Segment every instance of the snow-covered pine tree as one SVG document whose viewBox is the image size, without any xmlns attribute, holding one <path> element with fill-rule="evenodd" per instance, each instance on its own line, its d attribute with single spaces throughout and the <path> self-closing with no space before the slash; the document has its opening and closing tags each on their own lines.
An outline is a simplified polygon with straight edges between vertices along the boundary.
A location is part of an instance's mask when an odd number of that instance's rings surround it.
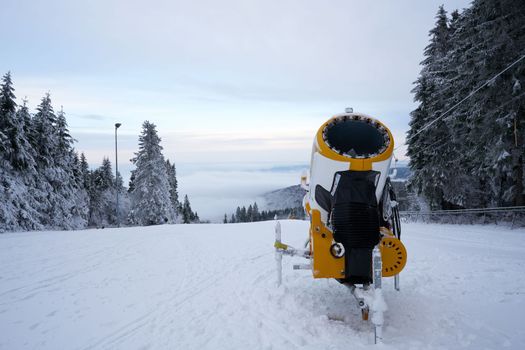
<svg viewBox="0 0 525 350">
<path fill-rule="evenodd" d="M 23 100 L 23 104 L 19 108 L 16 114 L 14 127 L 11 135 L 8 134 L 11 140 L 11 145 L 15 154 L 12 157 L 13 166 L 17 169 L 25 170 L 30 169 L 30 172 L 33 172 L 36 165 L 36 153 L 30 141 L 31 133 L 31 117 L 27 105 L 27 100 Z"/>
<path fill-rule="evenodd" d="M 42 98 L 41 102 L 37 107 L 37 112 L 32 119 L 33 125 L 31 139 L 37 156 L 36 158 L 38 174 L 35 180 L 35 200 L 39 203 L 38 210 L 41 215 L 41 221 L 42 225 L 48 228 L 53 228 L 51 216 L 54 215 L 53 208 L 56 202 L 54 192 L 54 188 L 52 182 L 56 185 L 60 185 L 53 181 L 54 178 L 54 169 L 55 162 L 54 158 L 58 143 L 56 128 L 56 117 L 51 102 L 50 95 L 47 94 Z"/>
<path fill-rule="evenodd" d="M 193 212 L 190 202 L 187 195 L 185 195 L 182 203 L 180 212 L 181 212 L 182 219 L 182 223 L 188 224 L 189 223 L 199 223 L 200 219 L 197 212 Z"/>
<path fill-rule="evenodd" d="M 14 128 L 14 122 L 16 107 L 15 97 L 10 72 L 3 76 L 0 88 L 0 182 L 0 233 L 9 230 L 14 230 L 19 229 L 17 217 L 17 210 L 15 201 L 17 200 L 17 193 L 20 184 L 16 182 L 16 177 L 11 160 L 14 153 L 8 133 Z"/>
<path fill-rule="evenodd" d="M 462 187 L 469 177 L 458 171 L 458 160 L 462 158 L 462 140 L 456 136 L 454 125 L 448 118 L 439 120 L 422 133 L 423 137 L 428 137 L 427 142 L 432 142 L 425 151 L 429 154 L 429 161 L 425 168 L 425 173 L 430 180 L 426 190 L 428 198 L 433 198 L 429 202 L 434 209 L 456 209 L 465 206 L 464 199 L 458 194 L 457 188 Z M 431 41 L 424 52 L 427 57 L 424 62 L 428 79 L 432 82 L 433 86 L 432 96 L 429 100 L 429 109 L 432 115 L 428 123 L 444 114 L 451 105 L 451 101 L 456 102 L 457 93 L 450 86 L 450 81 L 454 80 L 456 76 L 450 68 L 450 54 L 453 47 L 451 36 L 454 30 L 450 25 L 443 6 L 438 9 L 436 27 L 430 31 Z M 457 14 L 454 14 L 454 21 L 457 22 Z"/>
<path fill-rule="evenodd" d="M 423 67 L 415 87 L 412 91 L 415 95 L 415 101 L 419 102 L 419 106 L 411 114 L 410 129 L 408 133 L 408 154 L 411 158 L 410 165 L 413 171 L 413 175 L 410 186 L 425 197 L 433 209 L 442 209 L 448 206 L 443 196 L 443 185 L 444 173 L 450 166 L 448 157 L 442 156 L 447 145 L 444 141 L 451 135 L 447 124 L 442 120 L 424 130 L 422 128 L 443 113 L 446 104 L 445 97 L 441 95 L 446 81 L 446 57 L 451 45 L 449 41 L 450 34 L 446 12 L 443 6 L 440 6 L 437 14 L 435 27 L 430 31 L 430 44 L 426 47 L 424 52 L 425 58 L 421 63 Z"/>
<path fill-rule="evenodd" d="M 251 204 L 250 204 L 246 212 L 246 220 L 247 222 L 251 222 L 255 221 L 253 219 L 253 209 Z"/>
<path fill-rule="evenodd" d="M 14 89 L 10 71 L 8 72 L 2 77 L 2 83 L 0 87 L 0 130 L 6 130 L 12 127 L 13 119 L 12 121 L 13 115 L 16 111 L 17 104 L 15 103 L 16 97 L 14 93 L 15 89 Z"/>
<path fill-rule="evenodd" d="M 14 93 L 15 89 L 14 89 L 10 72 L 7 72 L 2 78 L 2 83 L 0 86 L 0 132 L 2 132 L 3 148 L 2 156 L 11 163 L 13 163 L 13 159 L 16 155 L 12 144 L 13 140 L 12 135 L 17 129 L 16 124 L 16 109 L 17 105 L 15 101 L 16 97 Z"/>
<path fill-rule="evenodd" d="M 180 206 L 180 205 L 178 197 L 178 184 L 176 176 L 176 171 L 175 164 L 171 164 L 169 160 L 166 160 L 166 166 L 170 191 L 170 199 L 173 207 L 177 213 L 177 217 L 179 215 L 178 210 Z"/>
<path fill-rule="evenodd" d="M 15 101 L 14 88 L 12 84 L 11 76 L 8 72 L 2 79 L 2 84 L 0 88 L 0 129 L 4 136 L 6 143 L 4 146 L 6 150 L 2 154 L 10 163 L 15 170 L 22 171 L 30 167 L 35 167 L 35 153 L 33 147 L 29 144 L 28 137 L 26 133 L 27 127 L 26 123 L 31 119 L 25 101 L 23 106 L 17 110 L 17 105 Z"/>
<path fill-rule="evenodd" d="M 89 165 L 86 158 L 84 153 L 82 151 L 80 158 L 80 169 L 83 185 L 85 189 L 89 192 L 89 190 L 91 186 L 91 173 L 89 169 Z"/>
<path fill-rule="evenodd" d="M 58 140 L 56 128 L 57 118 L 54 112 L 51 102 L 50 94 L 48 92 L 42 99 L 40 104 L 37 107 L 37 112 L 34 116 L 33 121 L 33 126 L 32 130 L 34 134 L 32 138 L 34 142 L 33 146 L 37 152 L 39 166 L 50 166 L 54 165 L 54 161 L 53 157 L 56 153 L 55 151 L 58 147 Z"/>
<path fill-rule="evenodd" d="M 83 228 L 87 227 L 89 219 L 89 198 L 88 189 L 85 187 L 82 169 L 82 164 L 77 152 L 71 150 L 72 172 L 72 179 L 71 179 L 73 190 L 74 188 L 73 197 L 74 205 L 71 209 L 73 224 L 75 228 Z"/>
<path fill-rule="evenodd" d="M 489 86 L 480 90 L 469 99 L 453 110 L 448 119 L 454 131 L 454 139 L 459 140 L 455 171 L 462 177 L 466 177 L 466 181 L 457 181 L 458 176 L 449 176 L 448 197 L 454 198 L 468 207 L 479 207 L 516 205 L 523 202 L 523 143 L 520 132 L 514 134 L 514 130 L 523 130 L 523 112 L 518 112 L 523 105 L 523 96 L 513 95 L 515 81 L 523 80 L 523 63 L 515 68 L 499 76 L 497 80 L 489 82 Z M 450 106 L 485 83 L 523 53 L 521 49 L 525 40 L 524 26 L 525 4 L 509 1 L 473 1 L 472 6 L 451 21 L 453 47 L 449 56 L 448 70 L 453 73 L 454 79 L 450 79 L 447 88 L 455 94 L 455 99 L 450 99 Z"/>
<path fill-rule="evenodd" d="M 133 170 L 131 170 L 130 175 L 130 179 L 128 185 L 128 193 L 130 193 L 134 190 L 135 186 L 134 185 L 135 175 L 135 171 Z"/>
<path fill-rule="evenodd" d="M 130 210 L 131 204 L 128 189 L 124 185 L 124 181 L 119 171 L 116 177 L 116 190 L 119 194 L 118 213 L 119 217 L 118 224 L 122 224 L 127 220 Z"/>
<path fill-rule="evenodd" d="M 17 112 L 17 118 L 19 141 L 16 141 L 19 150 L 16 159 L 19 171 L 18 179 L 23 181 L 27 191 L 24 194 L 24 198 L 20 200 L 19 205 L 20 210 L 18 220 L 21 228 L 25 230 L 37 230 L 42 228 L 42 217 L 38 210 L 40 205 L 37 199 L 39 196 L 36 180 L 40 177 L 36 161 L 37 157 L 36 151 L 33 146 L 31 140 L 32 131 L 31 118 L 27 105 L 27 100 L 24 99 L 23 103 Z"/>
<path fill-rule="evenodd" d="M 241 209 L 239 206 L 236 208 L 235 215 L 235 220 L 233 221 L 238 222 L 243 222 L 241 217 Z"/>
<path fill-rule="evenodd" d="M 0 89 L 0 128 L 1 132 L 0 139 L 1 146 L 0 165 L 0 231 L 13 230 L 31 230 L 40 229 L 40 215 L 36 209 L 38 206 L 34 198 L 34 179 L 36 175 L 35 162 L 35 152 L 28 139 L 26 123 L 31 120 L 25 102 L 22 107 L 16 110 L 15 95 L 10 73 L 8 73 L 3 77 Z"/>
<path fill-rule="evenodd" d="M 260 221 L 260 215 L 258 206 L 256 202 L 255 201 L 252 208 L 252 212 L 253 220 L 251 221 Z"/>
<path fill-rule="evenodd" d="M 193 215 L 190 203 L 187 194 L 186 196 L 185 194 L 184 199 L 182 206 L 182 221 L 184 224 L 188 224 L 192 222 Z"/>
<path fill-rule="evenodd" d="M 479 93 L 475 95 L 470 104 L 472 108 L 472 122 L 477 125 L 476 134 L 472 136 L 477 150 L 482 156 L 474 172 L 482 179 L 487 179 L 483 183 L 482 192 L 491 193 L 492 205 L 525 205 L 524 181 L 525 125 L 525 93 L 519 88 L 525 80 L 525 62 L 521 61 L 517 66 L 501 75 Z M 475 25 L 471 39 L 475 44 L 470 51 L 477 56 L 476 68 L 481 82 L 486 81 L 517 59 L 525 54 L 525 3 L 521 1 L 478 1 L 473 1 L 471 14 L 475 19 L 470 23 Z M 468 43 L 462 43 L 462 49 L 469 48 Z"/>
<path fill-rule="evenodd" d="M 92 172 L 91 177 L 90 201 L 89 216 L 89 226 L 96 227 L 104 227 L 116 225 L 116 203 L 115 180 L 113 175 L 111 163 L 108 158 L 104 157 L 101 166 Z"/>
<path fill-rule="evenodd" d="M 173 206 L 170 195 L 170 188 L 166 166 L 162 151 L 161 140 L 156 131 L 156 126 L 148 121 L 143 122 L 143 129 L 139 139 L 139 149 L 132 161 L 136 167 L 134 171 L 133 189 L 130 193 L 131 207 L 129 218 L 133 224 L 144 225 L 151 225 L 169 223 L 174 222 L 176 218 L 175 208 Z"/>
<path fill-rule="evenodd" d="M 88 200 L 87 193 L 80 180 L 79 162 L 78 157 L 73 148 L 74 139 L 70 135 L 64 111 L 62 106 L 56 117 L 56 130 L 57 146 L 54 159 L 54 175 L 52 181 L 56 196 L 57 201 L 54 209 L 53 226 L 65 229 L 76 229 L 86 227 L 88 222 Z"/>
</svg>

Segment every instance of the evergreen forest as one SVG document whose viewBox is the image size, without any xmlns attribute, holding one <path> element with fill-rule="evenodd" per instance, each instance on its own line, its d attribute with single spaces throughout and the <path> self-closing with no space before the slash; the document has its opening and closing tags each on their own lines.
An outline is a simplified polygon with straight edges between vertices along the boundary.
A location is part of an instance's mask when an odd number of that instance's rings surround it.
<svg viewBox="0 0 525 350">
<path fill-rule="evenodd" d="M 122 176 L 114 173 L 110 159 L 104 158 L 100 167 L 91 169 L 84 154 L 76 151 L 74 147 L 75 140 L 70 134 L 64 109 L 55 112 L 49 92 L 42 98 L 34 113 L 28 110 L 26 99 L 18 104 L 10 72 L 3 76 L 0 87 L 0 231 L 67 230 L 91 227 L 101 228 L 120 225 L 151 225 L 169 223 L 184 223 L 199 222 L 198 214 L 192 211 L 188 196 L 181 203 L 179 200 L 175 165 L 163 156 L 161 142 L 154 123 L 144 121 L 139 139 L 139 148 L 131 162 L 135 165 L 128 188 L 124 186 Z M 117 193 L 119 198 L 117 209 Z"/>
<path fill-rule="evenodd" d="M 429 32 L 430 41 L 424 52 L 421 71 L 413 89 L 417 108 L 411 112 L 410 130 L 407 135 L 409 163 L 413 174 L 409 182 L 409 188 L 420 196 L 430 210 L 519 206 L 525 205 L 524 175 L 525 137 L 525 43 L 525 1 L 501 0 L 496 1 L 474 0 L 470 7 L 461 12 L 454 11 L 449 15 L 442 5 L 437 12 L 435 25 Z"/>
</svg>

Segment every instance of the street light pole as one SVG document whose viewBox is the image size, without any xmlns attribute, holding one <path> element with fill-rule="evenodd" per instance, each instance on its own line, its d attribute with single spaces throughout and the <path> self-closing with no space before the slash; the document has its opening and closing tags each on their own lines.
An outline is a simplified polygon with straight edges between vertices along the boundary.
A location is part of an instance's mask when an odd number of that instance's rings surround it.
<svg viewBox="0 0 525 350">
<path fill-rule="evenodd" d="M 117 129 L 123 124 L 119 123 L 116 123 L 115 126 L 115 166 L 116 196 L 116 209 L 117 227 L 120 227 L 119 206 L 119 193 L 118 172 L 118 158 L 117 137 Z"/>
</svg>

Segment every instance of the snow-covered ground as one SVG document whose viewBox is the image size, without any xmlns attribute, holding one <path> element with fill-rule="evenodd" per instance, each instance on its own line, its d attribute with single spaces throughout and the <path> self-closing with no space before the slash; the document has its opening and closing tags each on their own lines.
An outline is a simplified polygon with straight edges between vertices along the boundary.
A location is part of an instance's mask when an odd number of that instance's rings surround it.
<svg viewBox="0 0 525 350">
<path fill-rule="evenodd" d="M 57 232 L 8 233 L 0 235 L 0 349 L 10 349 L 351 349 L 374 348 L 371 326 L 362 321 L 354 300 L 345 287 L 332 280 L 313 280 L 309 271 L 291 271 L 292 260 L 285 260 L 282 287 L 275 287 L 275 263 L 273 251 L 273 222 L 248 224 L 208 225 L 185 225 Z M 512 230 L 496 226 L 470 226 L 405 224 L 403 236 L 409 255 L 409 261 L 401 276 L 401 292 L 394 292 L 392 280 L 386 281 L 384 294 L 389 308 L 385 315 L 384 344 L 377 349 L 523 349 L 525 345 L 523 322 L 525 311 L 525 229 Z M 307 237 L 307 222 L 283 221 L 283 241 L 300 246 Z"/>
</svg>

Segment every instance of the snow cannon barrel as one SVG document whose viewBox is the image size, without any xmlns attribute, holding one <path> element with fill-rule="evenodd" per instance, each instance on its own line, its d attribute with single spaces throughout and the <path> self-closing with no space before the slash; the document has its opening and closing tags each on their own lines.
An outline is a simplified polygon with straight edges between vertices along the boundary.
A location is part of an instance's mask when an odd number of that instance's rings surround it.
<svg viewBox="0 0 525 350">
<path fill-rule="evenodd" d="M 306 198 L 310 208 L 320 210 L 322 219 L 326 224 L 328 217 L 329 207 L 326 202 L 326 195 L 334 191 L 333 184 L 337 188 L 336 178 L 340 179 L 342 173 L 347 174 L 356 173 L 352 176 L 371 178 L 374 184 L 376 201 L 380 201 L 385 183 L 390 169 L 394 146 L 394 139 L 389 129 L 379 121 L 367 115 L 355 113 L 346 113 L 334 116 L 322 125 L 319 129 L 314 140 L 311 158 L 309 186 L 310 190 Z"/>
<path fill-rule="evenodd" d="M 374 158 L 386 152 L 388 156 L 392 154 L 392 137 L 389 130 L 379 122 L 367 116 L 352 114 L 332 118 L 322 126 L 318 133 L 323 139 L 317 141 L 328 148 L 339 156 L 343 156 L 345 160 L 369 159 Z"/>
<path fill-rule="evenodd" d="M 379 121 L 367 115 L 352 112 L 336 115 L 322 125 L 315 136 L 312 152 L 308 190 L 304 200 L 305 209 L 311 220 L 310 238 L 313 260 L 313 273 L 315 278 L 335 278 L 352 283 L 367 283 L 371 281 L 372 250 L 381 240 L 383 228 L 389 229 L 388 219 L 383 207 L 385 200 L 384 191 L 388 176 L 394 148 L 394 139 L 389 129 Z"/>
</svg>

